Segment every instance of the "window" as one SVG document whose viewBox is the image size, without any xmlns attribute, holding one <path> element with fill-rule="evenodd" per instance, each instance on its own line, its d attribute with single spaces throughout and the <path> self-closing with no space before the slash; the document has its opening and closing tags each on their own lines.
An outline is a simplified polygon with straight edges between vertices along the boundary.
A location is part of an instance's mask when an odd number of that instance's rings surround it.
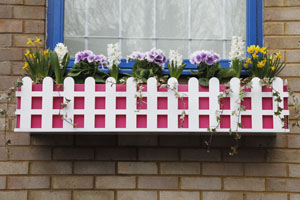
<svg viewBox="0 0 300 200">
<path fill-rule="evenodd" d="M 262 0 L 171 0 L 97 0 L 48 0 L 48 47 L 53 48 L 56 43 L 64 41 L 68 46 L 70 51 L 73 55 L 78 51 L 85 49 L 89 49 L 93 51 L 97 54 L 101 53 L 106 54 L 106 48 L 108 43 L 120 42 L 121 50 L 124 58 L 135 50 L 144 51 L 149 50 L 154 47 L 163 49 L 167 55 L 170 49 L 178 49 L 186 59 L 194 51 L 200 49 L 214 50 L 220 54 L 223 59 L 221 63 L 223 67 L 228 67 L 228 61 L 226 59 L 230 50 L 230 44 L 232 35 L 238 35 L 243 37 L 247 41 L 247 45 L 262 43 Z M 131 68 L 123 60 L 121 67 L 122 69 Z M 193 67 L 189 65 L 186 67 Z"/>
</svg>

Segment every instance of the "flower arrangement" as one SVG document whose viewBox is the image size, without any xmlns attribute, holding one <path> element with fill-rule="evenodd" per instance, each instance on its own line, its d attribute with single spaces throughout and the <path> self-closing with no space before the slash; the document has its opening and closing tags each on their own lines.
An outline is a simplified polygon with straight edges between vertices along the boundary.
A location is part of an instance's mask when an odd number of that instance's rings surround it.
<svg viewBox="0 0 300 200">
<path fill-rule="evenodd" d="M 244 61 L 245 44 L 242 39 L 242 38 L 237 36 L 233 36 L 232 38 L 231 47 L 231 51 L 229 54 L 229 58 L 231 61 L 231 67 L 234 71 L 235 69 L 236 74 L 235 76 L 239 78 L 240 76 L 241 71 L 243 67 Z"/>
<path fill-rule="evenodd" d="M 170 77 L 173 77 L 177 79 L 181 76 L 182 72 L 184 69 L 186 65 L 186 64 L 183 63 L 183 59 L 181 54 L 177 51 L 174 50 L 170 50 L 169 57 L 168 69 L 169 71 Z"/>
<path fill-rule="evenodd" d="M 109 68 L 110 74 L 111 77 L 115 78 L 115 79 L 118 84 L 119 80 L 119 65 L 121 62 L 121 55 L 118 43 L 114 43 L 116 44 L 108 44 L 107 52 L 108 56 L 108 63 L 107 67 Z"/>
<path fill-rule="evenodd" d="M 25 63 L 23 67 L 23 68 L 26 72 L 32 79 L 35 83 L 40 83 L 43 79 L 44 78 L 48 76 L 51 76 L 50 63 L 50 53 L 49 49 L 45 49 L 37 47 L 38 44 L 41 44 L 41 39 L 37 37 L 34 41 L 30 38 L 28 38 L 27 44 L 29 47 L 24 55 L 25 59 Z"/>
<path fill-rule="evenodd" d="M 66 70 L 70 60 L 70 55 L 69 55 L 67 46 L 66 46 L 62 43 L 58 43 L 55 48 L 53 52 L 51 52 L 51 65 L 54 70 L 56 82 L 58 84 L 62 84 L 66 74 Z"/>
<path fill-rule="evenodd" d="M 167 61 L 167 59 L 163 51 L 159 49 L 152 49 L 148 52 L 144 53 L 138 52 L 134 52 L 130 55 L 127 58 L 128 61 L 135 61 L 135 63 L 132 69 L 132 77 L 142 81 L 142 82 L 146 82 L 150 77 L 155 77 L 159 79 L 163 79 L 163 70 L 165 65 Z"/>
<path fill-rule="evenodd" d="M 220 57 L 219 54 L 218 54 L 213 51 L 195 51 L 190 57 L 190 62 L 198 67 L 197 69 L 198 71 L 196 72 L 192 70 L 190 71 L 194 74 L 198 76 L 199 80 L 199 84 L 203 86 L 208 86 L 209 80 L 209 79 L 213 77 L 217 77 L 220 81 L 222 83 L 223 83 L 227 81 L 235 75 L 233 70 L 229 68 L 222 68 L 219 64 Z"/>
<path fill-rule="evenodd" d="M 84 83 L 85 79 L 88 77 L 94 77 L 97 84 L 98 83 L 105 83 L 105 78 L 107 78 L 108 74 L 103 72 L 99 70 L 99 64 L 103 68 L 107 66 L 107 60 L 105 56 L 101 54 L 102 55 L 95 55 L 92 51 L 88 50 L 87 50 L 76 53 L 75 58 L 75 64 L 72 69 L 73 70 L 69 71 L 68 76 L 73 77 L 76 83 Z"/>
</svg>

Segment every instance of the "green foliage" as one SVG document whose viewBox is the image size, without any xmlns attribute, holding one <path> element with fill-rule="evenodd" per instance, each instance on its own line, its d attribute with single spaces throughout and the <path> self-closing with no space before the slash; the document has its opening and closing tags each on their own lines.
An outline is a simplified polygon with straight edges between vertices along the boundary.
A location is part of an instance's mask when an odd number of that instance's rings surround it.
<svg viewBox="0 0 300 200">
<path fill-rule="evenodd" d="M 34 51 L 30 48 L 27 52 L 24 57 L 26 62 L 24 67 L 23 68 L 32 79 L 34 83 L 40 83 L 45 77 L 50 76 L 51 76 L 50 63 L 50 55 L 49 50 L 45 50 L 37 48 Z"/>
<path fill-rule="evenodd" d="M 162 79 L 167 78 L 163 76 L 163 72 L 162 68 L 158 65 L 154 63 L 149 62 L 145 60 L 137 60 L 134 65 L 132 69 L 132 74 L 131 76 L 141 81 L 146 83 L 149 78 L 151 77 L 155 77 L 158 79 Z"/>
<path fill-rule="evenodd" d="M 231 67 L 231 69 L 235 71 L 235 73 L 234 77 L 240 78 L 242 68 L 243 68 L 244 63 L 243 59 L 241 62 L 239 59 L 235 58 L 236 59 L 232 60 Z"/>
<path fill-rule="evenodd" d="M 118 66 L 114 64 L 113 64 L 112 68 L 110 70 L 110 76 L 114 78 L 116 81 L 116 83 L 120 83 L 119 76 L 119 66 Z"/>
<path fill-rule="evenodd" d="M 177 79 L 178 80 L 182 73 L 182 72 L 184 69 L 186 65 L 187 64 L 183 64 L 178 67 L 174 65 L 173 61 L 172 63 L 169 63 L 168 65 L 168 69 L 170 77 L 173 77 Z"/>
<path fill-rule="evenodd" d="M 105 83 L 106 78 L 109 76 L 108 74 L 100 71 L 97 63 L 96 62 L 90 63 L 89 63 L 86 61 L 82 61 L 78 63 L 77 63 L 73 66 L 72 70 L 68 72 L 68 76 L 74 78 L 75 82 L 76 83 L 80 84 L 84 83 L 85 79 L 88 77 L 92 77 L 94 78 L 96 83 Z"/>
<path fill-rule="evenodd" d="M 55 78 L 57 84 L 62 84 L 64 79 L 66 75 L 66 70 L 70 60 L 70 58 L 69 54 L 65 54 L 65 55 L 62 61 L 61 65 L 60 65 L 58 57 L 56 52 L 54 51 L 52 52 L 51 53 L 51 68 L 52 68 L 54 72 Z"/>
<path fill-rule="evenodd" d="M 198 72 L 196 72 L 192 70 L 190 71 L 194 74 L 199 78 L 199 84 L 203 86 L 208 86 L 209 84 L 209 79 L 213 77 L 214 77 L 218 78 L 221 84 L 228 82 L 230 79 L 236 75 L 236 71 L 234 69 L 230 68 L 223 68 L 217 63 L 210 66 L 206 64 L 203 62 L 202 61 L 198 67 Z"/>
</svg>

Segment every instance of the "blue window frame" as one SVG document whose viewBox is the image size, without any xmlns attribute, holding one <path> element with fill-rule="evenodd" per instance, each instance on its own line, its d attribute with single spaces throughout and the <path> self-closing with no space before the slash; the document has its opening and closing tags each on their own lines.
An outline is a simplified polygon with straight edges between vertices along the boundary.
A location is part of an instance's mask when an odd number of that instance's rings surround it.
<svg viewBox="0 0 300 200">
<path fill-rule="evenodd" d="M 47 18 L 48 22 L 47 27 L 47 47 L 53 50 L 56 44 L 63 41 L 64 25 L 64 0 L 48 0 L 48 11 Z M 262 46 L 263 42 L 263 0 L 247 0 L 247 11 L 246 42 L 247 46 L 254 45 L 258 45 Z M 126 63 L 126 59 L 122 59 L 120 66 L 120 73 L 130 73 L 130 69 L 133 65 L 133 62 Z M 185 76 L 190 74 L 189 68 L 190 70 L 196 67 L 190 64 L 188 60 L 183 61 L 187 64 L 186 68 L 183 73 Z M 229 68 L 229 60 L 224 59 L 219 62 L 223 68 Z M 69 65 L 69 69 L 74 65 L 74 59 L 72 59 Z M 168 74 L 167 68 L 164 71 L 165 74 Z"/>
</svg>

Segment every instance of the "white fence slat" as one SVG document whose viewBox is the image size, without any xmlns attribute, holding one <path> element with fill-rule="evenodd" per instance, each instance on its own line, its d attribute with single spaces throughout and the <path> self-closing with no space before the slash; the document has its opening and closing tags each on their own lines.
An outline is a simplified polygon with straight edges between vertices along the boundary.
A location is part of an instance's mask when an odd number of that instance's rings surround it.
<svg viewBox="0 0 300 200">
<path fill-rule="evenodd" d="M 85 86 L 84 105 L 84 112 L 83 110 L 84 118 L 84 128 L 87 129 L 91 130 L 95 128 L 95 113 L 94 115 L 95 107 L 95 82 L 94 78 L 90 77 L 88 77 L 85 81 Z"/>
<path fill-rule="evenodd" d="M 199 85 L 198 79 L 194 78 L 190 78 L 188 82 L 188 91 L 187 95 L 188 99 L 188 103 L 189 109 L 188 107 L 189 117 L 189 129 L 196 131 L 198 131 L 199 127 L 199 105 L 199 98 L 197 94 L 199 93 L 198 89 Z"/>
<path fill-rule="evenodd" d="M 105 105 L 106 103 L 105 108 L 106 111 L 105 116 L 105 129 L 110 130 L 116 130 L 116 90 L 116 82 L 114 78 L 110 77 L 106 80 L 106 90 L 105 95 L 106 93 Z"/>
<path fill-rule="evenodd" d="M 159 114 L 155 111 L 157 111 L 157 100 L 158 96 L 157 87 L 157 80 L 154 78 L 149 78 L 147 82 L 147 129 L 150 130 L 156 130 L 157 128 L 157 114 Z M 165 112 L 164 110 L 163 112 Z"/>
<path fill-rule="evenodd" d="M 64 98 L 63 102 L 68 105 L 67 106 L 67 107 L 63 109 L 61 113 L 63 114 L 65 119 L 63 122 L 63 129 L 66 130 L 70 130 L 74 131 L 74 129 L 71 123 L 75 123 L 74 122 L 74 94 L 75 96 L 74 87 L 74 82 L 73 78 L 69 77 L 67 77 L 64 81 L 64 87 L 63 98 Z M 66 99 L 71 100 L 67 103 Z M 66 120 L 67 120 L 70 122 L 69 124 Z M 71 120 L 73 121 L 70 121 Z"/>
<path fill-rule="evenodd" d="M 132 130 L 136 128 L 137 120 L 137 112 L 134 111 L 138 110 L 136 108 L 136 104 L 137 98 L 135 98 L 135 96 L 137 93 L 137 85 L 135 80 L 131 77 L 127 79 L 127 82 L 126 87 L 127 85 L 126 92 L 126 128 Z"/>
<path fill-rule="evenodd" d="M 238 116 L 236 115 L 232 115 L 232 111 L 234 111 L 238 112 L 239 107 L 241 102 L 239 97 L 240 89 L 240 80 L 237 78 L 232 78 L 230 81 L 230 87 L 231 91 L 230 96 L 230 102 L 231 122 L 230 120 L 231 126 L 232 131 L 238 130 L 237 129 L 238 122 L 241 122 Z M 242 112 L 241 113 L 242 115 Z"/>
<path fill-rule="evenodd" d="M 52 121 L 53 99 L 53 79 L 50 77 L 46 77 L 43 81 L 42 101 L 42 108 L 41 112 L 42 118 L 42 129 L 49 130 L 51 130 L 52 126 Z"/>
<path fill-rule="evenodd" d="M 31 111 L 32 95 L 32 82 L 31 78 L 27 77 L 22 78 L 23 84 L 21 87 L 21 91 L 20 92 L 21 98 L 20 123 L 20 129 L 26 130 L 26 131 L 31 129 Z"/>
<path fill-rule="evenodd" d="M 264 110 L 262 110 L 262 95 L 263 97 L 262 91 L 262 87 L 259 78 L 253 78 L 252 81 L 251 97 L 252 105 L 252 130 L 256 132 L 258 132 L 262 130 L 263 126 L 263 122 L 262 115 L 264 114 Z"/>
<path fill-rule="evenodd" d="M 173 78 L 171 78 L 168 80 L 168 84 L 169 86 L 172 90 L 169 89 L 168 93 L 168 111 L 167 109 L 168 117 L 168 128 L 170 131 L 174 131 L 178 129 L 178 98 L 175 97 L 175 92 L 178 92 L 178 84 L 177 79 Z"/>
<path fill-rule="evenodd" d="M 272 82 L 272 86 L 274 90 L 273 92 L 277 91 L 278 93 L 279 91 L 280 96 L 283 96 L 283 80 L 280 78 L 274 78 L 276 79 Z M 284 125 L 284 123 L 280 120 L 285 116 L 282 114 L 279 116 L 274 115 L 273 118 L 273 125 L 275 130 L 281 130 Z M 283 99 L 282 97 L 282 102 L 278 103 L 278 102 L 275 101 L 276 96 L 275 98 L 274 96 L 273 101 L 273 112 L 276 112 L 277 110 L 277 105 L 279 104 L 279 107 L 282 108 L 284 107 Z"/>
<path fill-rule="evenodd" d="M 209 81 L 209 118 L 209 124 L 211 128 L 215 128 L 218 125 L 216 112 L 220 110 L 220 106 L 218 100 L 218 96 L 220 93 L 219 87 L 220 88 L 219 84 L 219 80 L 216 78 L 211 78 Z"/>
</svg>

